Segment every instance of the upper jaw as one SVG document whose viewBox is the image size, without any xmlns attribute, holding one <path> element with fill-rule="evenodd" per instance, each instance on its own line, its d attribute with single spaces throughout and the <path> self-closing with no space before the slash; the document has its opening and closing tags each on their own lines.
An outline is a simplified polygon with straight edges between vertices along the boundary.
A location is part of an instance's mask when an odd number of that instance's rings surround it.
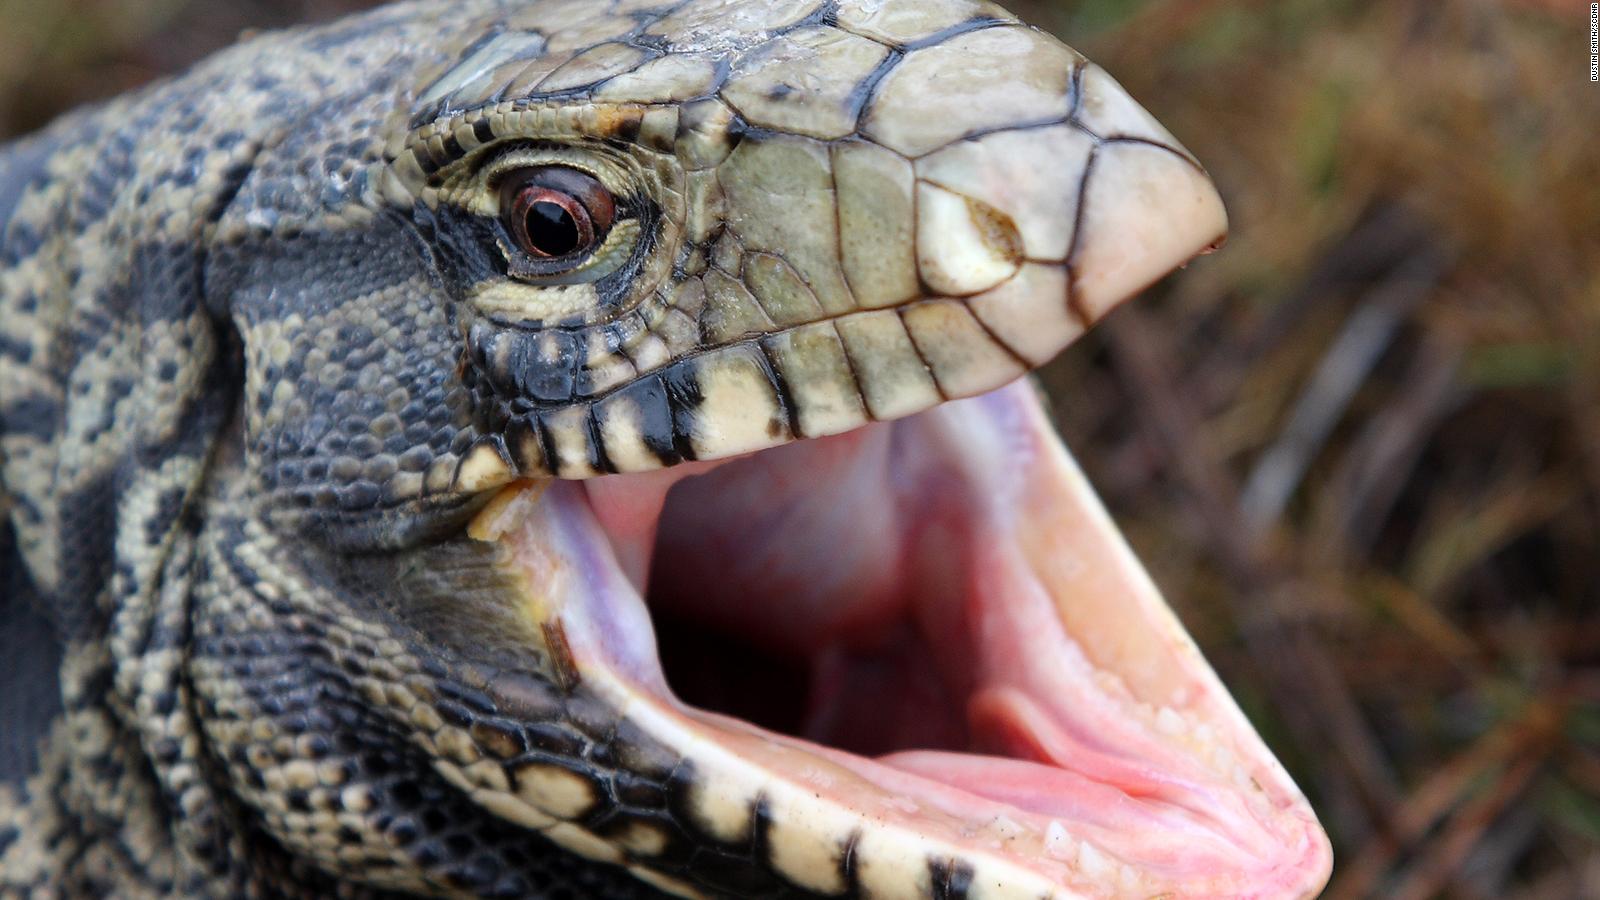
<svg viewBox="0 0 1600 900">
<path fill-rule="evenodd" d="M 741 481 L 751 503 L 767 491 L 778 508 L 828 490 L 822 479 L 846 481 L 867 510 L 891 506 L 888 517 L 837 539 L 877 547 L 873 532 L 907 538 L 891 566 L 904 589 L 887 593 L 870 619 L 903 616 L 921 631 L 959 689 L 968 744 L 1015 759 L 909 749 L 873 759 L 774 733 L 681 703 L 663 675 L 649 613 L 639 589 L 655 539 L 667 479 L 615 494 L 604 482 L 516 488 L 503 494 L 474 523 L 474 536 L 506 544 L 530 587 L 527 614 L 557 626 L 583 687 L 685 762 L 681 822 L 699 842 L 742 846 L 763 832 L 764 866 L 788 883 L 827 894 L 860 887 L 871 896 L 935 896 L 954 879 L 981 897 L 1172 896 L 1300 897 L 1315 894 L 1329 874 L 1330 849 L 1306 801 L 1248 724 L 1130 553 L 1050 429 L 1032 388 L 1020 385 L 841 439 L 774 451 L 682 488 L 725 490 L 735 527 L 759 528 L 739 515 Z M 846 639 L 819 598 L 753 597 L 744 609 L 717 601 L 714 580 L 695 615 L 746 634 L 762 619 L 782 623 L 760 640 L 791 652 Z M 645 853 L 613 850 L 620 862 L 682 894 L 699 888 Z M 735 592 L 751 570 L 724 540 L 718 562 Z M 775 522 L 804 544 L 814 523 L 777 515 Z M 673 504 L 666 521 L 674 530 L 694 526 Z M 618 509 L 618 496 L 643 497 L 642 508 Z M 786 468 L 804 473 L 792 485 L 772 476 Z M 798 562 L 769 555 L 773 572 Z M 870 553 L 856 575 L 871 575 Z"/>
<path fill-rule="evenodd" d="M 624 165 L 656 198 L 660 230 L 635 275 L 596 293 L 593 307 L 573 313 L 569 293 L 491 280 L 460 303 L 471 385 L 489 428 L 452 474 L 448 489 L 473 495 L 523 477 L 583 479 L 740 455 L 898 418 L 995 389 L 1048 361 L 1118 303 L 1224 238 L 1228 226 L 1221 198 L 1195 159 L 1107 74 L 1061 43 L 983 4 L 900 1 L 840 4 L 816 22 L 798 25 L 819 3 L 718 3 L 719 31 L 749 53 L 729 66 L 713 65 L 690 40 L 670 58 L 712 79 L 670 103 L 626 75 L 576 105 L 567 94 L 530 90 L 521 63 L 560 68 L 545 28 L 512 28 L 466 54 L 455 72 L 421 94 L 448 114 L 413 133 L 367 180 L 394 204 L 478 210 L 471 164 L 501 147 L 535 140 L 626 147 Z M 660 34 L 675 47 L 681 22 L 667 21 Z"/>
</svg>

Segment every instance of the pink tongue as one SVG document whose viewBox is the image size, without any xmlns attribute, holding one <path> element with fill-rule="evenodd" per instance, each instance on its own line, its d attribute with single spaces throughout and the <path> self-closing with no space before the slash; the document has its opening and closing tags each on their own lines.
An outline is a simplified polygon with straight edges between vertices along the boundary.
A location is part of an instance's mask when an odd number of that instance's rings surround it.
<svg viewBox="0 0 1600 900">
<path fill-rule="evenodd" d="M 1028 697 L 1011 687 L 981 690 L 968 700 L 968 714 L 975 736 L 986 745 L 1006 753 L 1008 758 L 912 751 L 885 757 L 883 762 L 1038 814 L 1109 826 L 1133 824 L 1121 819 L 1145 810 L 1143 801 L 1170 792 L 1160 777 L 1135 763 L 1110 755 L 1074 737 Z"/>
<path fill-rule="evenodd" d="M 1159 810 L 1123 793 L 1117 786 L 1098 782 L 1078 772 L 1018 760 L 962 754 L 912 750 L 882 758 L 880 762 L 966 792 L 1042 816 L 1073 823 L 1075 831 L 1085 827 L 1135 833 L 1152 828 L 1171 827 L 1161 819 L 1170 817 L 1171 810 Z"/>
<path fill-rule="evenodd" d="M 1173 777 L 1152 766 L 1097 746 L 1093 735 L 1076 733 L 1071 722 L 1061 723 L 1025 694 L 1012 688 L 989 688 L 975 693 L 966 706 L 972 730 L 980 742 L 1010 754 L 1016 759 L 921 751 L 901 753 L 882 758 L 880 762 L 965 792 L 1063 823 L 1067 829 L 1128 860 L 1168 868 L 1171 874 L 1237 870 L 1272 858 L 1276 840 L 1235 797 Z"/>
<path fill-rule="evenodd" d="M 1158 769 L 1104 751 L 1096 746 L 1092 736 L 1075 734 L 1050 716 L 1039 704 L 1015 688 L 991 688 L 976 693 L 968 700 L 968 714 L 976 732 L 985 736 L 989 743 L 1014 758 L 1035 760 L 1060 768 L 1069 768 L 1096 782 L 1136 798 L 1153 797 L 1169 801 L 1196 788 L 1163 776 Z"/>
<path fill-rule="evenodd" d="M 1035 763 L 990 757 L 919 751 L 892 755 L 879 762 L 954 789 L 943 793 L 951 812 L 972 817 L 980 801 L 960 801 L 957 791 L 1002 804 L 1041 817 L 1046 831 L 1056 830 L 1091 842 L 1107 852 L 1146 870 L 1158 870 L 1166 878 L 1181 880 L 1199 873 L 1250 870 L 1262 861 L 1233 841 L 1207 818 L 1173 806 L 1127 794 L 1120 786 L 1096 781 L 1078 772 Z"/>
</svg>

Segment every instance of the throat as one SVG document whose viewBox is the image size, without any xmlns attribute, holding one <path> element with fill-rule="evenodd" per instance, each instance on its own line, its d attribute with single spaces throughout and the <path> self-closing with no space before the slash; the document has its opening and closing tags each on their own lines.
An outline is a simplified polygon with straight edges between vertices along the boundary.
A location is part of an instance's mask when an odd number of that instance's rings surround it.
<svg viewBox="0 0 1600 900">
<path fill-rule="evenodd" d="M 744 720 L 771 732 L 805 738 L 810 696 L 811 674 L 804 661 L 749 643 L 744 637 L 684 615 L 668 612 L 655 612 L 653 617 L 663 672 L 675 696 L 692 707 Z"/>
<path fill-rule="evenodd" d="M 929 643 L 910 622 L 901 622 L 874 635 L 838 640 L 801 659 L 784 650 L 752 644 L 743 635 L 667 612 L 655 616 L 662 663 L 668 683 L 683 702 L 700 709 L 741 719 L 764 729 L 863 756 L 876 757 L 912 750 L 979 752 L 966 719 L 966 698 L 957 686 L 948 683 Z"/>
<path fill-rule="evenodd" d="M 740 719 L 764 729 L 869 758 L 922 749 L 974 753 L 1000 750 L 1000 743 L 970 724 L 973 695 L 981 683 L 974 584 L 982 579 L 984 516 L 976 486 L 955 461 L 905 439 L 905 426 L 877 425 L 841 436 L 791 445 L 733 462 L 674 485 L 664 498 L 653 544 L 645 597 L 655 624 L 662 668 L 675 695 L 691 707 Z"/>
</svg>

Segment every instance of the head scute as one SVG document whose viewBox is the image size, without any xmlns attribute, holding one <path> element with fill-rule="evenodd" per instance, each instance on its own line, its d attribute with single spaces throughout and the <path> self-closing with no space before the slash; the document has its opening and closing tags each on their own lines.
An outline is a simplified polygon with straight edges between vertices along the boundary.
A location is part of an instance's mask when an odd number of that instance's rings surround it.
<svg viewBox="0 0 1600 900">
<path fill-rule="evenodd" d="M 1048 359 L 1157 266 L 1120 266 L 1100 240 L 1101 194 L 1136 155 L 1139 167 L 1173 169 L 1172 182 L 1207 204 L 1202 175 L 1174 140 L 1077 53 L 985 2 L 695 0 L 669 8 L 570 1 L 499 8 L 475 38 L 420 81 L 411 131 L 396 139 L 368 181 L 383 204 L 426 220 L 446 269 L 476 402 L 522 472 L 579 478 L 752 452 L 797 439 L 830 435 L 992 389 Z M 1142 157 L 1122 141 L 1144 141 Z"/>
</svg>

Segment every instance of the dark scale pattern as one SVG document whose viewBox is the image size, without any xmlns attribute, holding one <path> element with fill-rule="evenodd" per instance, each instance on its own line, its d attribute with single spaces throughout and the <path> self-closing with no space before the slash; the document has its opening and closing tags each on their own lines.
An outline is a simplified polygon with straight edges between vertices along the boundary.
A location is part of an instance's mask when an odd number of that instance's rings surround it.
<svg viewBox="0 0 1600 900">
<path fill-rule="evenodd" d="M 462 532 L 495 491 L 521 477 L 581 478 L 722 457 L 850 428 L 1000 386 L 1078 334 L 1100 300 L 1077 285 L 1094 258 L 1092 189 L 1132 152 L 1200 176 L 1160 128 L 1114 105 L 1085 106 L 1087 62 L 988 4 L 961 0 L 725 4 L 720 0 L 420 0 L 327 26 L 260 36 L 171 81 L 74 115 L 0 153 L 0 605 L 5 660 L 47 670 L 5 680 L 0 720 L 25 728 L 0 740 L 0 896 L 363 897 L 444 893 L 553 899 L 659 897 L 633 874 L 703 896 L 809 897 L 776 853 L 782 822 L 777 789 L 711 812 L 750 827 L 719 841 L 702 795 L 722 774 L 607 706 L 587 683 L 558 620 L 534 620 L 508 558 Z M 593 254 L 560 266 L 521 257 L 498 215 L 496 181 L 511 166 L 581 168 L 615 197 L 616 223 Z M 1068 210 L 1012 210 L 977 186 L 934 183 L 923 169 L 993 138 L 1038 140 Z M 936 898 L 964 898 L 975 877 L 968 862 L 938 856 L 895 875 Z M 969 69 L 1014 66 L 1014 82 L 907 85 L 907 72 Z M 835 838 L 846 896 L 860 896 L 860 828 Z M 1053 288 L 1020 313 L 1008 288 L 1031 278 Z M 945 221 L 927 211 L 945 194 L 966 214 Z"/>
<path fill-rule="evenodd" d="M 463 661 L 417 663 L 384 655 L 378 645 L 388 640 L 362 624 L 385 616 L 379 609 L 410 599 L 374 596 L 391 578 L 334 560 L 292 562 L 280 544 L 239 521 L 215 521 L 211 580 L 196 596 L 201 624 L 191 642 L 199 712 L 209 741 L 255 817 L 302 858 L 318 859 L 331 851 L 321 838 L 332 834 L 346 853 L 364 853 L 366 881 L 393 889 L 462 890 L 482 896 L 650 897 L 621 872 L 589 866 L 548 847 L 536 833 L 484 814 L 433 766 L 431 757 L 417 744 L 419 723 L 430 725 L 442 749 L 445 731 L 470 737 L 439 751 L 458 765 L 472 758 L 508 772 L 529 764 L 577 765 L 588 776 L 586 759 L 593 760 L 600 736 L 616 734 L 615 720 L 602 708 L 576 715 L 562 712 L 569 703 L 533 681 L 549 718 L 541 722 L 506 718 L 490 692 L 450 680 Z M 247 560 L 260 552 L 292 570 L 272 571 L 272 584 L 313 592 L 270 601 L 247 599 L 266 572 Z M 629 808 L 614 800 L 602 819 L 627 815 Z M 389 634 L 406 634 L 398 622 Z M 405 645 L 422 645 L 419 634 Z"/>
<path fill-rule="evenodd" d="M 7 626 L 0 629 L 0 683 L 7 687 L 0 695 L 0 721 L 7 724 L 0 732 L 0 791 L 5 785 L 18 786 L 38 766 L 36 738 L 62 710 L 57 673 L 61 663 L 61 650 L 52 625 L 43 615 L 16 551 L 11 525 L 0 522 L 0 618 Z M 8 836 L 0 832 L 0 854 L 15 837 L 14 828 Z"/>
</svg>

